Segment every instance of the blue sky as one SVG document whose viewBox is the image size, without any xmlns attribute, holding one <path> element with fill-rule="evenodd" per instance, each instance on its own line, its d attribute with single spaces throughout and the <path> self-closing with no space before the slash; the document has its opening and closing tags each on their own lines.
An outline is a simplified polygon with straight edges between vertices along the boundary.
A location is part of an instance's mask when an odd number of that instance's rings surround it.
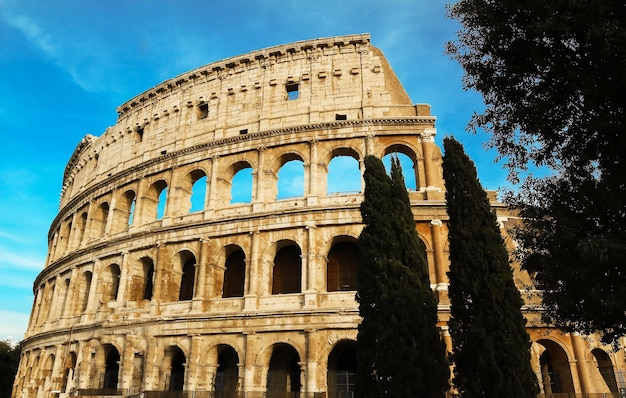
<svg viewBox="0 0 626 398">
<path fill-rule="evenodd" d="M 453 135 L 464 144 L 467 152 L 477 164 L 481 181 L 488 190 L 504 186 L 506 173 L 494 161 L 496 154 L 482 149 L 487 135 L 465 133 L 466 125 L 473 112 L 481 109 L 482 101 L 478 94 L 461 90 L 462 69 L 444 53 L 445 42 L 454 38 L 459 25 L 445 17 L 445 0 L 310 0 L 190 0 L 177 2 L 161 0 L 0 0 L 0 341 L 11 335 L 17 341 L 23 337 L 33 301 L 32 283 L 42 268 L 46 257 L 48 228 L 57 212 L 63 169 L 77 144 L 85 134 L 101 135 L 107 127 L 115 124 L 117 106 L 163 81 L 207 63 L 271 46 L 295 41 L 348 34 L 370 33 L 372 43 L 383 51 L 414 103 L 430 103 L 437 118 L 437 142 L 440 146 L 444 135 Z"/>
</svg>

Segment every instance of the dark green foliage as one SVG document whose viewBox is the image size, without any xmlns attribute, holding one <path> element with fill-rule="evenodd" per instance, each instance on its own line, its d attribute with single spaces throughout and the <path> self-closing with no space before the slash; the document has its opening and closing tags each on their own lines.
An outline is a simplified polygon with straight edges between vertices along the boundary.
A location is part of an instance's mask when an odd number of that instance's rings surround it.
<svg viewBox="0 0 626 398">
<path fill-rule="evenodd" d="M 8 342 L 0 341 L 0 398 L 10 398 L 12 390 L 14 379 L 18 369 L 21 350 L 20 346 L 12 347 Z"/>
<path fill-rule="evenodd" d="M 545 291 L 544 301 L 549 319 L 564 329 L 587 333 L 598 330 L 604 333 L 604 340 L 613 342 L 626 333 L 626 296 L 623 291 L 626 283 L 626 176 L 626 8 L 621 0 L 590 0 L 520 1 L 461 0 L 449 8 L 449 15 L 462 23 L 457 42 L 449 44 L 448 51 L 465 69 L 464 86 L 482 93 L 485 103 L 484 112 L 474 115 L 470 129 L 484 129 L 492 134 L 489 146 L 497 149 L 509 168 L 512 181 L 516 182 L 520 171 L 533 164 L 547 168 L 551 173 L 525 178 L 520 190 L 509 195 L 506 201 L 519 207 L 527 223 L 518 237 L 522 265 L 535 274 Z"/>
<path fill-rule="evenodd" d="M 443 170 L 446 188 L 446 199 L 449 218 L 449 245 L 450 249 L 449 294 L 451 305 L 450 333 L 453 341 L 454 384 L 462 397 L 483 397 L 534 398 L 538 392 L 537 381 L 530 364 L 530 340 L 525 328 L 525 320 L 521 314 L 522 299 L 514 282 L 507 251 L 495 215 L 491 210 L 487 196 L 479 182 L 474 164 L 466 155 L 460 143 L 452 138 L 444 138 Z"/>
<path fill-rule="evenodd" d="M 427 265 L 416 229 L 398 161 L 394 161 L 392 167 L 393 179 L 388 176 L 380 159 L 369 155 L 365 160 L 365 199 L 361 206 L 361 212 L 366 225 L 359 238 L 361 257 L 357 298 L 362 319 L 357 340 L 357 397 L 441 397 L 448 388 L 449 369 L 445 354 L 445 347 L 437 327 L 437 308 L 434 296 L 429 284 Z"/>
</svg>

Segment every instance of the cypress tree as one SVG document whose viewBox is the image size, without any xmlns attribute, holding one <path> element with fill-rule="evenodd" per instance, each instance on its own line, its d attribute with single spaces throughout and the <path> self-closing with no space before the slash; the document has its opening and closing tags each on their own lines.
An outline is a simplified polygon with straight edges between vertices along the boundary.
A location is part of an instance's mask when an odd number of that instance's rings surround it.
<svg viewBox="0 0 626 398">
<path fill-rule="evenodd" d="M 461 397 L 531 397 L 535 398 L 538 391 L 537 381 L 530 364 L 530 340 L 525 327 L 526 322 L 521 312 L 523 301 L 514 282 L 508 254 L 495 215 L 491 210 L 487 196 L 478 180 L 475 166 L 465 153 L 460 143 L 453 138 L 444 138 L 443 174 L 445 179 L 450 251 L 449 294 L 451 305 L 451 318 L 449 325 L 453 344 L 452 361 L 455 367 L 453 383 Z"/>
<path fill-rule="evenodd" d="M 448 366 L 445 356 L 445 347 L 437 328 L 437 307 L 428 279 L 428 271 L 423 249 L 418 237 L 399 163 L 395 159 L 392 165 L 392 179 L 388 176 L 380 159 L 369 155 L 365 159 L 365 197 L 360 209 L 365 226 L 359 238 L 361 260 L 359 269 L 357 298 L 362 319 L 357 339 L 357 397 L 442 397 L 448 388 Z"/>
</svg>

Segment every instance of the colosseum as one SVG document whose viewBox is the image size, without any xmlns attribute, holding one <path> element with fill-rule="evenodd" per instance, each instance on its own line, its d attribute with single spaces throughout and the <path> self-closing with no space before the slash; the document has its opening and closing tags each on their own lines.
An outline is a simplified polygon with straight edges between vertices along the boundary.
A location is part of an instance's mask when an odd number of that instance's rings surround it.
<svg viewBox="0 0 626 398">
<path fill-rule="evenodd" d="M 50 228 L 48 258 L 34 285 L 35 297 L 12 397 L 25 398 L 83 396 L 164 397 L 318 397 L 353 397 L 357 326 L 360 320 L 354 292 L 358 258 L 357 238 L 363 228 L 359 207 L 363 197 L 363 157 L 371 154 L 383 158 L 396 153 L 411 164 L 404 168 L 417 230 L 426 248 L 432 289 L 439 299 L 440 331 L 450 347 L 446 324 L 450 313 L 447 292 L 447 224 L 440 150 L 434 141 L 436 120 L 427 104 L 413 104 L 381 51 L 371 45 L 368 33 L 304 41 L 272 47 L 208 64 L 159 84 L 118 107 L 118 122 L 98 137 L 85 135 L 68 161 L 63 177 L 60 209 Z M 531 278 L 515 267 L 514 276 L 528 304 L 524 309 L 532 342 L 532 363 L 544 394 L 565 397 L 569 394 L 598 393 L 597 397 L 617 396 L 624 386 L 625 352 L 601 345 L 598 337 L 567 334 L 541 323 Z M 504 230 L 510 219 L 505 208 L 489 193 Z"/>
</svg>

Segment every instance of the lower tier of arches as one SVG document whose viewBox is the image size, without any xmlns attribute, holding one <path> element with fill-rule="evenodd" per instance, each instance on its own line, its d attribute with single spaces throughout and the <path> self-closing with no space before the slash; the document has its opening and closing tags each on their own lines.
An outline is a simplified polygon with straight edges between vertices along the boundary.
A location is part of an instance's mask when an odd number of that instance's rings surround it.
<svg viewBox="0 0 626 398">
<path fill-rule="evenodd" d="M 78 396 L 109 396 L 178 397 L 194 396 L 221 397 L 279 397 L 342 398 L 351 395 L 355 388 L 356 358 L 356 322 L 340 322 L 341 315 L 325 314 L 325 321 L 335 320 L 335 327 L 320 327 L 321 323 L 311 322 L 309 327 L 289 323 L 287 319 L 276 319 L 272 323 L 249 330 L 229 330 L 225 325 L 185 331 L 186 324 L 180 320 L 162 320 L 158 325 L 122 324 L 112 327 L 100 327 L 31 339 L 24 344 L 21 364 L 13 391 L 13 397 L 48 397 L 55 392 L 61 397 Z M 591 393 L 617 397 L 626 387 L 626 368 L 623 353 L 601 345 L 595 337 L 564 333 L 550 328 L 533 328 L 529 330 L 532 340 L 532 364 L 544 396 L 575 396 Z M 443 338 L 450 343 L 446 328 L 442 327 Z"/>
</svg>

